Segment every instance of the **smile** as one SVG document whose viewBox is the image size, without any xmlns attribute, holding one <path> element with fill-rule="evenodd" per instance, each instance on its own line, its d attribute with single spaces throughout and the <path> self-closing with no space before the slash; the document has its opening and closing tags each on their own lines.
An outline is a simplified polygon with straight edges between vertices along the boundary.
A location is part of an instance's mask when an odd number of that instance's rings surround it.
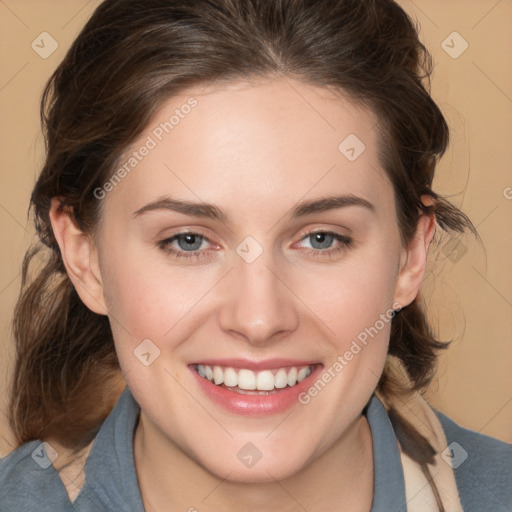
<svg viewBox="0 0 512 512">
<path fill-rule="evenodd" d="M 265 395 L 276 392 L 285 388 L 295 386 L 309 376 L 314 369 L 315 365 L 311 365 L 296 367 L 297 366 L 269 369 L 256 372 L 246 368 L 223 367 L 218 365 L 212 366 L 204 364 L 196 364 L 195 369 L 201 377 L 218 386 L 221 386 L 231 391 L 243 394 L 254 394 Z"/>
<path fill-rule="evenodd" d="M 304 360 L 275 359 L 256 362 L 245 359 L 201 360 L 188 365 L 201 393 L 216 407 L 221 407 L 224 411 L 241 416 L 263 416 L 282 413 L 295 406 L 303 407 L 297 398 L 308 389 L 323 370 L 323 364 Z"/>
</svg>

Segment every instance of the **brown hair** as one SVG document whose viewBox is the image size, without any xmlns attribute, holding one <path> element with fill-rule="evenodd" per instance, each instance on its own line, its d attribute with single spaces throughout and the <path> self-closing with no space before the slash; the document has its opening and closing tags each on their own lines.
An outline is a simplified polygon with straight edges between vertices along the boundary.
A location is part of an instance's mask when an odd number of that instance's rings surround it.
<svg viewBox="0 0 512 512">
<path fill-rule="evenodd" d="M 17 356 L 10 408 L 11 426 L 20 443 L 37 438 L 54 437 L 67 446 L 78 448 L 90 442 L 117 397 L 118 387 L 109 395 L 110 381 L 120 376 L 108 319 L 92 312 L 82 303 L 66 273 L 49 220 L 50 199 L 58 195 L 83 231 L 91 234 L 100 219 L 100 203 L 92 192 L 112 175 L 124 150 L 141 133 L 162 103 L 190 86 L 212 82 L 285 76 L 323 87 L 343 91 L 375 112 L 380 120 L 380 159 L 394 187 L 399 226 L 404 244 L 412 237 L 421 213 L 434 214 L 439 228 L 459 232 L 473 225 L 463 213 L 431 190 L 436 163 L 447 147 L 449 134 L 444 117 L 428 93 L 432 58 L 419 40 L 416 26 L 393 0 L 145 0 L 106 0 L 97 8 L 46 85 L 40 107 L 47 152 L 46 160 L 31 197 L 37 233 L 49 256 L 31 280 L 28 272 L 38 247 L 28 252 L 24 261 L 22 290 L 13 319 Z M 417 299 L 393 318 L 389 354 L 401 360 L 416 391 L 429 384 L 435 367 L 436 351 L 448 345 L 435 340 Z M 386 367 L 378 386 L 383 393 L 395 392 L 393 376 Z M 432 459 L 427 445 L 412 456 L 423 464 Z M 421 201 L 422 194 L 433 197 L 434 205 L 426 208 Z M 406 424 L 392 414 L 395 423 Z"/>
</svg>

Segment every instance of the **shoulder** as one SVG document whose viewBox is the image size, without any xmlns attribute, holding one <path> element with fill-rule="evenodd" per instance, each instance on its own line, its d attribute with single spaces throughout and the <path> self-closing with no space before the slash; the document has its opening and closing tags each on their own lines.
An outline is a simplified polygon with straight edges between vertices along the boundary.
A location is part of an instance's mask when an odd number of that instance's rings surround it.
<svg viewBox="0 0 512 512">
<path fill-rule="evenodd" d="M 465 511 L 493 510 L 495 512 L 510 512 L 512 508 L 512 445 L 461 426 L 441 412 L 434 409 L 443 427 L 447 439 L 448 447 L 443 456 L 453 468 L 462 505 Z"/>
<path fill-rule="evenodd" d="M 119 398 L 115 406 L 103 423 L 93 442 L 82 451 L 69 453 L 65 448 L 52 441 L 51 445 L 38 440 L 23 444 L 0 461 L 0 512 L 14 511 L 25 512 L 65 512 L 76 510 L 143 510 L 134 466 L 132 449 L 133 431 L 137 421 L 139 408 L 127 387 Z"/>
<path fill-rule="evenodd" d="M 31 441 L 21 446 L 0 461 L 0 502 L 2 506 L 1 510 L 17 510 L 25 512 L 61 512 L 71 510 L 71 506 L 57 472 L 52 465 L 44 444 L 40 441 Z"/>
</svg>

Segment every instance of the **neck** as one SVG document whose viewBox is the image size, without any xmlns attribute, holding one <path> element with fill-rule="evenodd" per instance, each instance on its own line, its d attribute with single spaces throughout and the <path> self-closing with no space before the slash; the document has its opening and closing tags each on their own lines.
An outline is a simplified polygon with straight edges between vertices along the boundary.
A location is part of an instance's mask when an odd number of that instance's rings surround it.
<svg viewBox="0 0 512 512">
<path fill-rule="evenodd" d="M 220 478 L 199 464 L 160 432 L 142 412 L 134 437 L 134 457 L 143 502 L 147 512 L 163 512 L 169 510 L 200 511 L 206 507 L 217 512 L 225 512 L 240 509 L 249 512 L 262 512 L 278 510 L 285 512 L 304 510 L 315 512 L 330 510 L 340 512 L 370 512 L 373 495 L 373 457 L 371 432 L 365 416 L 360 416 L 335 443 L 328 448 L 312 462 L 289 478 L 261 483 L 242 483 Z"/>
</svg>

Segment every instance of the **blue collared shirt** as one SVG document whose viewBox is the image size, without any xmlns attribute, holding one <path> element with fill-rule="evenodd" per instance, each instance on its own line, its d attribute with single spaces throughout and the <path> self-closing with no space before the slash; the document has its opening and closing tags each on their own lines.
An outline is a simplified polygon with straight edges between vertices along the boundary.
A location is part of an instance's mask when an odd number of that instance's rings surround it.
<svg viewBox="0 0 512 512">
<path fill-rule="evenodd" d="M 104 422 L 95 439 L 85 465 L 85 482 L 76 500 L 71 504 L 58 474 L 47 458 L 40 441 L 33 441 L 25 444 L 0 461 L 0 512 L 144 512 L 134 463 L 133 446 L 133 435 L 138 420 L 140 409 L 129 389 L 125 388 L 112 412 Z M 468 452 L 468 459 L 455 470 L 456 480 L 464 511 L 512 512 L 512 445 L 494 439 L 460 427 L 444 415 L 436 411 L 446 433 L 448 444 L 455 441 Z M 364 411 L 371 429 L 374 460 L 374 496 L 371 512 L 405 512 L 407 508 L 404 479 L 397 442 L 391 423 L 383 406 L 377 397 L 373 396 Z M 191 503 L 191 507 L 201 510 L 201 503 Z"/>
</svg>

